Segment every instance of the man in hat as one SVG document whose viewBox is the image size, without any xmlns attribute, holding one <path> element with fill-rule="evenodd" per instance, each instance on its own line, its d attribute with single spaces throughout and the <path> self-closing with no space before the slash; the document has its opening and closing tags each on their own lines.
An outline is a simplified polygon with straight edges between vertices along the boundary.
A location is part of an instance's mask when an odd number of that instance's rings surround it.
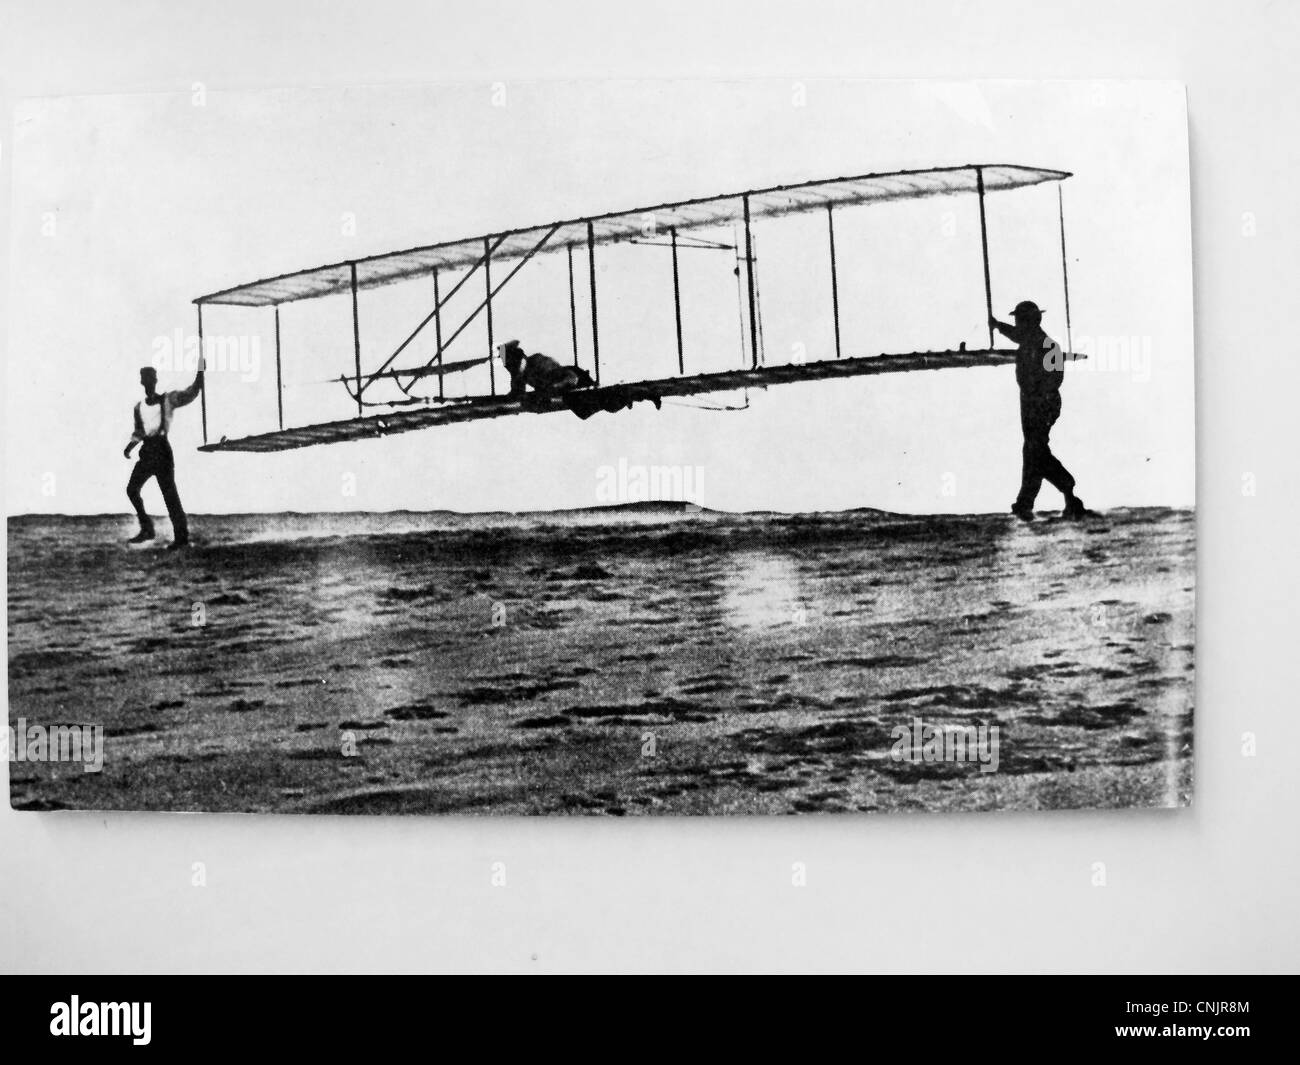
<svg viewBox="0 0 1300 1065">
<path fill-rule="evenodd" d="M 1048 434 L 1061 413 L 1060 389 L 1064 376 L 1064 357 L 1058 344 L 1044 332 L 1041 326 L 1042 310 L 1031 301 L 1023 301 L 1011 312 L 1015 323 L 1010 326 L 991 317 L 989 325 L 1017 345 L 1016 378 L 1020 391 L 1020 414 L 1023 437 L 1022 484 L 1011 512 L 1023 520 L 1032 520 L 1034 503 L 1044 478 L 1058 489 L 1066 499 L 1062 517 L 1076 518 L 1087 514 L 1086 509 L 1074 492 L 1075 480 L 1050 450 Z"/>
<path fill-rule="evenodd" d="M 139 520 L 139 532 L 128 542 L 141 543 L 155 538 L 153 523 L 142 504 L 141 489 L 152 476 L 157 479 L 172 524 L 173 540 L 168 549 L 183 549 L 188 543 L 188 524 L 174 480 L 174 459 L 168 436 L 174 410 L 192 402 L 202 390 L 204 377 L 203 365 L 201 360 L 194 382 L 186 389 L 161 393 L 157 392 L 157 372 L 153 366 L 140 368 L 139 378 L 146 397 L 134 407 L 134 430 L 123 455 L 129 459 L 135 446 L 140 444 L 140 454 L 127 485 L 127 493 Z"/>
</svg>

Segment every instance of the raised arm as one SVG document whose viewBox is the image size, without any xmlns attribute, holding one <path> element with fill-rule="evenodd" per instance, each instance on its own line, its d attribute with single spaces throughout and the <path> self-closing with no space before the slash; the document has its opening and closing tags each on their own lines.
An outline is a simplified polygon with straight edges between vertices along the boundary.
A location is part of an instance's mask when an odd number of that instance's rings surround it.
<svg viewBox="0 0 1300 1065">
<path fill-rule="evenodd" d="M 186 389 L 171 392 L 172 409 L 187 405 L 197 398 L 202 390 L 205 372 L 201 361 L 193 383 Z"/>
</svg>

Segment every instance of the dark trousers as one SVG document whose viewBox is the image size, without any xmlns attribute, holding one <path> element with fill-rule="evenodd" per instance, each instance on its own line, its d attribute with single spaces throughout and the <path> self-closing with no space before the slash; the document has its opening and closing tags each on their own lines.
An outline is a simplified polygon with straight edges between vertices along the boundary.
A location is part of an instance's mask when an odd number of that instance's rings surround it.
<svg viewBox="0 0 1300 1065">
<path fill-rule="evenodd" d="M 1018 507 L 1032 507 L 1044 478 L 1068 498 L 1073 494 L 1075 480 L 1050 450 L 1049 439 L 1051 428 L 1060 416 L 1061 404 L 1059 393 L 1052 392 L 1042 396 L 1030 395 L 1022 392 L 1020 402 L 1021 425 L 1024 439 L 1021 488 L 1016 502 Z"/>
<path fill-rule="evenodd" d="M 154 531 L 153 524 L 144 507 L 140 490 L 151 477 L 156 478 L 164 500 L 172 526 L 174 540 L 183 543 L 188 541 L 187 518 L 182 506 L 174 479 L 174 457 L 169 443 L 165 437 L 149 437 L 142 442 L 137 463 L 132 472 L 127 487 L 127 494 L 136 512 L 142 531 L 150 534 Z"/>
</svg>

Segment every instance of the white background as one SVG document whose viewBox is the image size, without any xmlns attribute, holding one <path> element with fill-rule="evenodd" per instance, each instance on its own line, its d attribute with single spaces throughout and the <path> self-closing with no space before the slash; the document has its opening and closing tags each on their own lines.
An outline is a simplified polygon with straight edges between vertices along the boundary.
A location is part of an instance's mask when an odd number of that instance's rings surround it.
<svg viewBox="0 0 1300 1065">
<path fill-rule="evenodd" d="M 1300 957 L 1300 920 L 1295 907 L 1296 724 L 1290 590 L 1297 585 L 1291 427 L 1297 372 L 1288 339 L 1297 281 L 1294 250 L 1297 9 L 1284 4 L 1095 4 L 1058 11 L 1041 4 L 659 4 L 636 13 L 607 4 L 477 5 L 365 4 L 310 8 L 259 4 L 4 4 L 0 31 L 0 70 L 7 109 L 18 97 L 231 87 L 590 77 L 879 77 L 1157 78 L 1186 81 L 1190 114 L 1198 407 L 1198 637 L 1196 806 L 1186 811 L 611 822 L 110 815 L 0 815 L 0 968 L 21 970 L 178 971 L 694 969 L 1188 971 L 1294 970 Z M 10 154 L 4 142 L 5 247 L 10 247 Z M 23 379 L 22 352 L 6 350 L 7 389 Z M 507 886 L 491 887 L 492 863 L 505 862 Z M 207 887 L 191 887 L 193 862 L 205 863 Z M 1244 732 L 1257 736 L 1258 755 L 1241 757 Z M 807 866 L 807 887 L 792 886 L 793 862 Z M 1107 886 L 1093 887 L 1095 862 L 1105 862 Z M 10 306 L 11 264 L 5 261 L 3 309 Z"/>
</svg>

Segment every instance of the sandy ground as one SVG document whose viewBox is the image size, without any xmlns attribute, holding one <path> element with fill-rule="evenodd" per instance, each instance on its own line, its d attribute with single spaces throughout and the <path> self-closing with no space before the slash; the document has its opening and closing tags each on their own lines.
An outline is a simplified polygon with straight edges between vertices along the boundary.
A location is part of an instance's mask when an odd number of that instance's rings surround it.
<svg viewBox="0 0 1300 1065">
<path fill-rule="evenodd" d="M 183 556 L 125 547 L 122 519 L 9 519 L 9 717 L 33 723 L 101 723 L 107 735 L 102 773 L 67 764 L 10 762 L 11 802 L 18 809 L 84 808 L 357 813 L 690 814 L 1181 806 L 1191 801 L 1194 527 L 1192 512 L 1151 509 L 1111 512 L 1085 523 L 1022 523 L 1000 516 L 902 518 L 870 511 L 823 515 L 723 515 L 670 507 L 578 515 L 196 518 L 199 548 Z M 997 725 L 998 771 L 970 762 L 903 762 L 892 756 L 894 728 L 919 718 L 927 725 Z"/>
</svg>

